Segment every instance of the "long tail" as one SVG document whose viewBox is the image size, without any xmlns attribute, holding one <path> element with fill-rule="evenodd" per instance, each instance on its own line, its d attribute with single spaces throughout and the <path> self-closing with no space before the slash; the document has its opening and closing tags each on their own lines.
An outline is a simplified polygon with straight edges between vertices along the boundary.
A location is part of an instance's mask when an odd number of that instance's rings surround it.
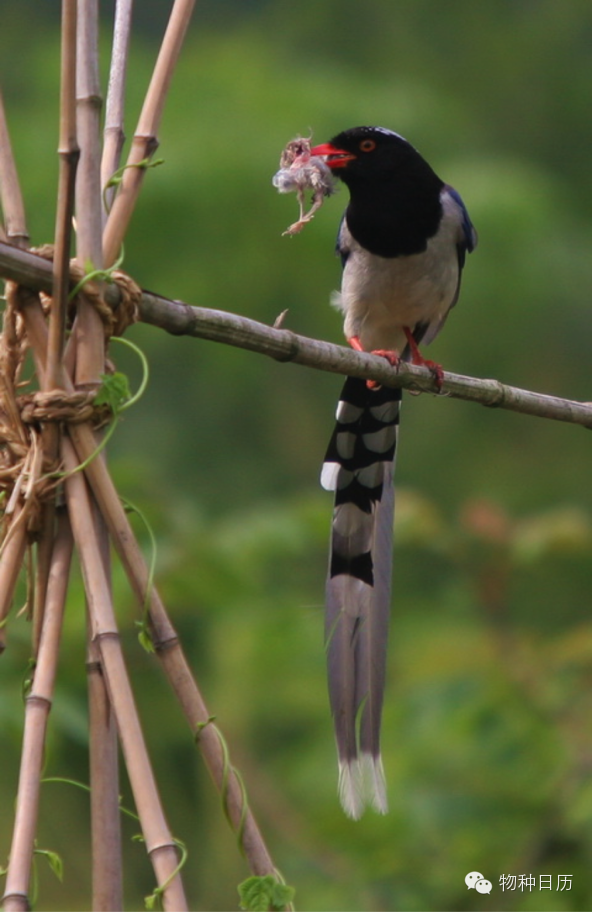
<svg viewBox="0 0 592 912">
<path fill-rule="evenodd" d="M 329 694 L 339 757 L 339 796 L 346 815 L 358 820 L 369 802 L 380 814 L 387 811 L 386 787 L 380 752 L 380 728 L 385 676 L 387 638 L 389 625 L 394 501 L 393 473 L 402 391 L 385 387 L 370 391 L 363 379 L 347 378 L 337 410 L 337 423 L 327 451 L 321 479 L 324 488 L 335 491 L 335 505 L 332 524 L 330 559 L 326 590 L 325 638 L 327 654 Z"/>
</svg>

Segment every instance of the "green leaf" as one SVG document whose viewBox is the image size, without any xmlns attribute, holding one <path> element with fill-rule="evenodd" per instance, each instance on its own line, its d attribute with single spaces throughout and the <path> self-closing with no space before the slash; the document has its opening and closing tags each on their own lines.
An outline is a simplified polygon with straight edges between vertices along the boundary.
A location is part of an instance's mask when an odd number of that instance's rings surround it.
<svg viewBox="0 0 592 912">
<path fill-rule="evenodd" d="M 155 647 L 146 623 L 143 621 L 135 621 L 136 626 L 140 628 L 138 635 L 138 640 L 143 649 L 148 653 L 153 654 L 156 652 Z"/>
<path fill-rule="evenodd" d="M 95 406 L 108 405 L 113 413 L 117 414 L 125 403 L 131 398 L 131 393 L 127 376 L 120 372 L 116 372 L 108 375 L 101 375 L 102 384 L 97 393 L 94 400 Z"/>
<path fill-rule="evenodd" d="M 45 857 L 51 869 L 59 881 L 63 882 L 63 862 L 60 855 L 53 851 L 45 849 L 40 849 L 36 848 L 34 851 L 36 855 L 40 855 Z"/>
<path fill-rule="evenodd" d="M 271 875 L 264 876 L 252 876 L 239 885 L 238 890 L 241 902 L 241 908 L 250 912 L 279 912 L 292 902 L 295 892 L 294 888 L 279 882 Z"/>
</svg>

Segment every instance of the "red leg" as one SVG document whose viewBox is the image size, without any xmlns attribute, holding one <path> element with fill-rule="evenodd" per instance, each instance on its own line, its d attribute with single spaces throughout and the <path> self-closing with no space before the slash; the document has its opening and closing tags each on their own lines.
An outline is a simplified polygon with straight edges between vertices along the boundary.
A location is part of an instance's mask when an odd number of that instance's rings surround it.
<svg viewBox="0 0 592 912">
<path fill-rule="evenodd" d="M 441 389 L 444 377 L 444 373 L 440 364 L 429 359 L 425 359 L 421 353 L 414 337 L 411 331 L 408 327 L 403 327 L 411 353 L 413 365 L 426 366 L 432 373 L 439 390 Z"/>
<path fill-rule="evenodd" d="M 384 350 L 373 350 L 369 353 L 383 357 L 388 361 L 391 366 L 396 367 L 400 360 L 400 357 L 397 352 L 389 350 Z M 358 336 L 352 336 L 347 340 L 350 345 L 355 351 L 364 352 L 365 350 L 362 345 Z M 377 381 L 371 380 L 366 380 L 369 389 L 376 389 L 380 387 L 380 385 Z"/>
</svg>

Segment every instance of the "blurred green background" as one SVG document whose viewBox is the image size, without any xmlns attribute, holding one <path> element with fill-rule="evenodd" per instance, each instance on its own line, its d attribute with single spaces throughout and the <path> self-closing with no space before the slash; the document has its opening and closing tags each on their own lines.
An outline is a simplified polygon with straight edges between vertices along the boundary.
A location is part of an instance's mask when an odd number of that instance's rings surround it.
<svg viewBox="0 0 592 912">
<path fill-rule="evenodd" d="M 128 333 L 150 359 L 151 381 L 143 400 L 123 420 L 110 448 L 110 464 L 122 494 L 142 507 L 158 536 L 157 580 L 202 689 L 246 782 L 252 807 L 300 910 L 585 910 L 592 907 L 592 545 L 591 436 L 579 428 L 428 396 L 406 397 L 399 455 L 393 615 L 383 745 L 391 811 L 384 819 L 370 812 L 357 824 L 345 819 L 338 805 L 332 729 L 325 688 L 321 614 L 331 501 L 317 483 L 341 379 L 206 342 L 172 337 L 149 326 L 136 326 Z M 296 216 L 296 198 L 277 195 L 270 184 L 283 145 L 299 131 L 323 142 L 345 127 L 377 123 L 403 133 L 462 194 L 480 234 L 480 247 L 468 261 L 460 303 L 429 353 L 447 368 L 576 399 L 591 400 L 592 182 L 590 178 L 592 7 L 588 0 L 460 0 L 203 2 L 198 4 L 160 132 L 163 165 L 149 173 L 127 241 L 125 268 L 146 288 L 196 304 L 234 311 L 270 324 L 287 307 L 287 326 L 300 333 L 340 342 L 342 321 L 327 303 L 340 278 L 332 244 L 347 192 L 330 200 L 303 234 L 291 240 L 280 234 Z M 158 668 L 136 643 L 134 604 L 120 569 L 114 568 L 117 602 L 131 673 L 171 827 L 190 850 L 185 879 L 192 909 L 237 909 L 236 885 L 248 875 L 186 725 Z M 35 245 L 52 238 L 57 178 L 58 2 L 2 0 L 0 78 Z M 66 868 L 62 886 L 39 860 L 37 909 L 89 908 L 89 819 L 87 795 L 63 784 L 44 786 L 38 846 L 61 853 Z M 88 781 L 83 598 L 77 575 L 68 612 L 46 763 L 46 774 Z M 0 670 L 0 858 L 9 851 L 23 714 L 21 687 L 29 654 L 27 621 L 13 616 Z M 163 0 L 139 3 L 131 56 L 126 132 L 132 134 L 169 7 Z M 126 908 L 140 908 L 153 883 L 149 863 L 125 820 Z M 502 892 L 502 874 L 535 875 L 536 890 Z M 112 356 L 135 385 L 140 377 L 133 355 L 113 345 Z M 466 889 L 464 877 L 477 870 L 494 884 L 489 897 Z M 104 3 L 104 70 L 107 74 L 111 4 Z M 557 874 L 573 874 L 571 891 L 557 891 Z M 553 890 L 538 891 L 539 875 L 553 875 Z M 133 805 L 124 775 L 123 800 Z"/>
</svg>

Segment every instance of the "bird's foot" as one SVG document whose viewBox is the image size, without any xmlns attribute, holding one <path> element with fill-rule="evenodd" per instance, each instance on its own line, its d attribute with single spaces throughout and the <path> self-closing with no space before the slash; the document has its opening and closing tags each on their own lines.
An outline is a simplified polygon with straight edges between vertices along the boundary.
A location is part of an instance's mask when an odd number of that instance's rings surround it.
<svg viewBox="0 0 592 912">
<path fill-rule="evenodd" d="M 396 351 L 380 349 L 378 350 L 373 350 L 369 353 L 380 356 L 386 359 L 392 367 L 397 367 L 400 362 L 400 356 Z M 348 338 L 348 342 L 355 351 L 364 352 L 365 350 L 362 345 L 358 336 L 353 336 Z M 380 388 L 380 384 L 376 381 L 370 379 L 366 381 L 368 389 L 375 390 Z"/>
<path fill-rule="evenodd" d="M 411 331 L 408 327 L 404 327 L 404 330 L 411 354 L 411 361 L 414 365 L 427 367 L 433 375 L 438 391 L 441 391 L 444 378 L 444 372 L 442 366 L 433 360 L 424 358 L 420 351 L 417 343 Z"/>
</svg>

